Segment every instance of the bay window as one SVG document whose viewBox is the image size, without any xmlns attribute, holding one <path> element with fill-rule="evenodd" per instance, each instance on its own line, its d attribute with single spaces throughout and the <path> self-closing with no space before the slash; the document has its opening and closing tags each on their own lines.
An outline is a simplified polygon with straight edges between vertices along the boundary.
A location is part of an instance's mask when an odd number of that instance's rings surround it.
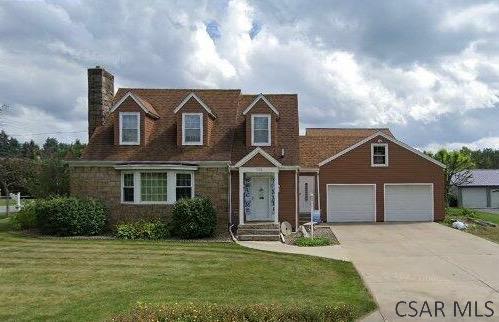
<svg viewBox="0 0 499 322">
<path fill-rule="evenodd" d="M 139 171 L 127 172 L 122 172 L 121 189 L 121 197 L 122 203 L 147 204 L 173 204 L 177 201 L 183 198 L 192 198 L 194 195 L 194 173 L 182 171 L 181 172 L 173 171 Z"/>
</svg>

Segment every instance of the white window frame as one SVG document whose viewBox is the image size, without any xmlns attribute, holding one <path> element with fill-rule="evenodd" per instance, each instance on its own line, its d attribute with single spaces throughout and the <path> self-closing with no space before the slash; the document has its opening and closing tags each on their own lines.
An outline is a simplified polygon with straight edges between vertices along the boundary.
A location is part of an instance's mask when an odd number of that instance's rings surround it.
<svg viewBox="0 0 499 322">
<path fill-rule="evenodd" d="M 119 139 L 120 145 L 140 145 L 140 131 L 141 125 L 140 112 L 120 112 L 119 115 Z M 123 116 L 125 116 L 126 115 L 133 115 L 137 116 L 137 141 L 123 141 L 122 131 L 123 125 Z"/>
<path fill-rule="evenodd" d="M 386 143 L 372 143 L 371 146 L 371 166 L 374 167 L 388 167 L 389 163 L 389 157 L 388 144 Z M 374 151 L 375 147 L 384 147 L 385 149 L 385 163 L 383 164 L 375 164 L 374 161 Z"/>
<path fill-rule="evenodd" d="M 194 172 L 190 171 L 175 171 L 153 170 L 138 170 L 134 171 L 121 171 L 121 204 L 154 205 L 176 204 L 176 174 L 178 173 L 191 174 L 191 198 L 195 197 L 195 176 Z M 167 201 L 141 201 L 141 173 L 167 173 Z M 124 201 L 124 174 L 134 174 L 134 202 Z"/>
<path fill-rule="evenodd" d="M 203 145 L 203 129 L 204 125 L 203 121 L 203 113 L 183 113 L 182 116 L 182 145 Z M 200 118 L 200 141 L 194 142 L 186 142 L 185 137 L 185 116 L 199 116 Z"/>
<path fill-rule="evenodd" d="M 194 185 L 195 187 L 194 180 L 194 172 L 182 171 L 179 171 L 175 172 L 175 203 L 177 198 L 176 194 L 176 190 L 178 186 L 177 186 L 176 182 L 176 178 L 177 174 L 190 174 L 191 178 L 191 187 L 190 185 L 191 191 L 191 198 L 194 198 Z M 182 186 L 181 186 L 181 188 L 186 188 Z"/>
<path fill-rule="evenodd" d="M 271 146 L 272 135 L 271 134 L 271 123 L 272 119 L 270 114 L 252 114 L 251 117 L 251 140 L 252 146 Z M 262 143 L 255 143 L 254 136 L 255 127 L 255 123 L 254 121 L 255 117 L 266 117 L 268 120 L 267 126 L 268 134 L 268 142 Z"/>
</svg>

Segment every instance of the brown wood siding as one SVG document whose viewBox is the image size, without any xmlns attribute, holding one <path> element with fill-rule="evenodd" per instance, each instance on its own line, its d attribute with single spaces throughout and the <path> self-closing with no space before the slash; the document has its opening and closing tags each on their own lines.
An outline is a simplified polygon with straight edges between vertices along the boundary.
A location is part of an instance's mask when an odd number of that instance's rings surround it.
<svg viewBox="0 0 499 322">
<path fill-rule="evenodd" d="M 246 167 L 275 167 L 275 165 L 273 164 L 268 160 L 260 154 L 257 154 L 243 165 Z"/>
<path fill-rule="evenodd" d="M 279 222 L 287 221 L 292 225 L 293 229 L 296 229 L 296 213 L 297 215 L 296 202 L 297 191 L 296 182 L 296 171 L 279 171 L 279 218 L 278 216 Z"/>
<path fill-rule="evenodd" d="M 177 139 L 177 145 L 182 147 L 182 113 L 203 113 L 203 145 L 209 145 L 210 141 L 209 136 L 212 131 L 213 126 L 213 121 L 208 114 L 204 108 L 192 97 L 176 114 Z"/>
<path fill-rule="evenodd" d="M 376 197 L 377 221 L 384 221 L 384 183 L 433 183 L 434 189 L 434 216 L 435 220 L 442 220 L 444 217 L 444 172 L 441 167 L 394 143 L 381 137 L 377 137 L 321 167 L 319 175 L 320 185 L 321 215 L 323 220 L 327 220 L 327 192 L 326 185 L 336 183 L 346 184 L 353 183 L 376 184 Z M 371 167 L 371 143 L 388 143 L 388 151 L 389 167 Z"/>
<path fill-rule="evenodd" d="M 114 145 L 120 145 L 120 138 L 119 123 L 120 121 L 119 112 L 140 112 L 140 146 L 143 146 L 147 144 L 146 137 L 148 139 L 153 129 L 153 123 L 148 125 L 146 130 L 146 121 L 145 123 L 146 115 L 142 109 L 130 96 L 113 112 L 115 114 L 114 121 Z"/>
</svg>

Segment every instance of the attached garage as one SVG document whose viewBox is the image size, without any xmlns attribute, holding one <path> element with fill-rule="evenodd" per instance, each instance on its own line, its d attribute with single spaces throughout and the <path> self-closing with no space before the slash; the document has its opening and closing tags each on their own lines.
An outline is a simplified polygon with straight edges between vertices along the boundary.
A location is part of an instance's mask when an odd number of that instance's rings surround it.
<svg viewBox="0 0 499 322">
<path fill-rule="evenodd" d="M 423 184 L 385 184 L 384 189 L 384 209 L 385 207 L 384 217 L 385 221 L 389 222 L 400 221 L 433 221 L 434 213 L 433 184 L 421 183 Z"/>
<path fill-rule="evenodd" d="M 376 210 L 375 185 L 373 184 L 327 184 L 327 222 L 374 222 Z"/>
<path fill-rule="evenodd" d="M 485 187 L 468 187 L 466 188 L 462 188 L 462 203 L 463 207 L 468 208 L 487 208 L 487 191 Z"/>
</svg>

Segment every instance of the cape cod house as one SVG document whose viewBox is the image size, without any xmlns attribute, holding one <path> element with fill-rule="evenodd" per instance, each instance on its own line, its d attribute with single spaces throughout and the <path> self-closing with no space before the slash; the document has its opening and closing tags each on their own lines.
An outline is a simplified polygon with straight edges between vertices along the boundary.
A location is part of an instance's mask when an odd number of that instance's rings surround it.
<svg viewBox="0 0 499 322">
<path fill-rule="evenodd" d="M 71 194 L 79 196 L 88 196 L 101 199 L 109 206 L 111 222 L 167 217 L 177 199 L 201 195 L 211 198 L 217 210 L 219 230 L 225 230 L 231 225 L 239 226 L 240 236 L 246 230 L 247 238 L 270 239 L 279 238 L 272 230 L 279 222 L 289 222 L 294 229 L 309 216 L 313 200 L 314 208 L 319 210 L 323 221 L 337 222 L 430 221 L 442 219 L 444 215 L 444 173 L 442 164 L 396 139 L 388 129 L 342 129 L 334 128 L 306 129 L 305 135 L 299 136 L 299 110 L 297 94 L 244 94 L 238 89 L 171 89 L 121 88 L 114 92 L 114 76 L 100 67 L 88 69 L 88 127 L 89 143 L 80 160 L 70 162 Z M 259 227 L 271 230 L 260 233 L 254 229 Z"/>
</svg>

